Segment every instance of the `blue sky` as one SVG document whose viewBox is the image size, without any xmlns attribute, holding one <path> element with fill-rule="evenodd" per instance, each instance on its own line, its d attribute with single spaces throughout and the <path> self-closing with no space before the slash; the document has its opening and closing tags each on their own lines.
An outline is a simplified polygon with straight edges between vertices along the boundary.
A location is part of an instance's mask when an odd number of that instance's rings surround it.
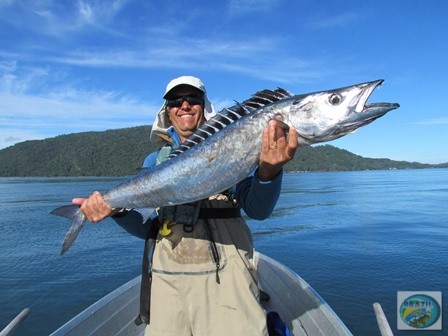
<svg viewBox="0 0 448 336">
<path fill-rule="evenodd" d="M 190 1 L 112 0 L 0 0 L 0 149 L 27 140 L 42 139 L 64 134 L 120 128 L 151 124 L 161 103 L 164 89 L 169 80 L 180 75 L 196 75 L 205 82 L 209 96 L 218 109 L 232 105 L 234 100 L 242 101 L 261 89 L 282 87 L 297 94 L 335 88 L 382 78 L 386 80 L 380 90 L 375 90 L 369 101 L 399 102 L 401 107 L 354 133 L 329 143 L 365 157 L 436 163 L 448 162 L 448 112 L 446 107 L 448 67 L 447 22 L 448 2 L 444 0 L 421 1 L 265 0 Z"/>
</svg>

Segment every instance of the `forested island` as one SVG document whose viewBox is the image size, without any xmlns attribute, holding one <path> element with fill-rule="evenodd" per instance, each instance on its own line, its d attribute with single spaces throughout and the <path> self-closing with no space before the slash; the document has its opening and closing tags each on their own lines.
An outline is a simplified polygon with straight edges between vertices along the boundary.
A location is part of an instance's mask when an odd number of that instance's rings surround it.
<svg viewBox="0 0 448 336">
<path fill-rule="evenodd" d="M 0 177 L 38 177 L 81 176 L 124 176 L 135 175 L 141 166 L 146 155 L 156 149 L 149 141 L 151 126 L 141 126 L 97 132 L 88 132 L 69 134 L 41 140 L 35 140 L 18 143 L 13 146 L 0 150 Z M 440 164 L 428 164 L 413 162 L 366 158 L 330 145 L 319 145 L 315 146 L 300 147 L 294 159 L 284 167 L 287 172 L 340 171 L 440 168 L 448 168 L 448 163 Z"/>
</svg>

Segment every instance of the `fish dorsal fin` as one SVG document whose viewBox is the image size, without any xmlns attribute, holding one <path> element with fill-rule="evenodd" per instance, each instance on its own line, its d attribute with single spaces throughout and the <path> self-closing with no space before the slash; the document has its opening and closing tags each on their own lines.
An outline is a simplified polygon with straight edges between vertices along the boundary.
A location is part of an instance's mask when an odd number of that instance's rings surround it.
<svg viewBox="0 0 448 336">
<path fill-rule="evenodd" d="M 168 159 L 175 157 L 198 144 L 224 128 L 238 120 L 244 116 L 249 114 L 263 107 L 286 98 L 292 97 L 294 95 L 286 90 L 278 87 L 276 90 L 263 90 L 256 93 L 250 98 L 229 108 L 225 108 L 219 112 L 200 127 L 183 143 L 172 152 Z"/>
</svg>

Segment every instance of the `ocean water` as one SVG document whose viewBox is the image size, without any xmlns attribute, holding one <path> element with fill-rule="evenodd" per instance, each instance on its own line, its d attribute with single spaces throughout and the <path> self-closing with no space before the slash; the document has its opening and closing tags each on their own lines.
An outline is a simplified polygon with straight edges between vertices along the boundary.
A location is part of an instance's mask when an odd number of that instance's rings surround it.
<svg viewBox="0 0 448 336">
<path fill-rule="evenodd" d="M 355 335 L 380 335 L 372 306 L 375 301 L 380 303 L 395 335 L 444 335 L 444 331 L 397 331 L 397 291 L 441 291 L 443 296 L 448 290 L 448 169 L 429 169 L 425 170 L 403 170 L 285 174 L 282 193 L 276 209 L 270 218 L 264 221 L 248 220 L 253 232 L 256 249 L 286 265 L 307 281 L 333 309 Z M 97 224 L 87 224 L 72 247 L 64 256 L 60 256 L 61 244 L 69 225 L 64 219 L 48 214 L 56 207 L 68 204 L 73 197 L 89 195 L 94 190 L 104 191 L 123 181 L 124 177 L 108 178 L 0 178 L 0 330 L 25 307 L 31 308 L 31 313 L 17 331 L 16 335 L 47 335 L 98 299 L 139 274 L 143 241 L 128 234 L 110 219 Z M 443 326 L 447 323 L 447 298 L 443 302 Z"/>
</svg>

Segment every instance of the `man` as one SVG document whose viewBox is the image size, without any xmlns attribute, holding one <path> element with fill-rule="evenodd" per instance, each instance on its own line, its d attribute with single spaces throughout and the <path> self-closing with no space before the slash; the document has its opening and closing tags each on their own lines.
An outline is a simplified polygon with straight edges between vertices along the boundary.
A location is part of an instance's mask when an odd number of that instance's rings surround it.
<svg viewBox="0 0 448 336">
<path fill-rule="evenodd" d="M 266 316 L 259 302 L 258 278 L 253 262 L 253 244 L 250 230 L 240 214 L 240 207 L 252 218 L 262 220 L 270 215 L 279 197 L 282 177 L 282 166 L 293 158 L 297 145 L 297 131 L 290 129 L 288 138 L 280 126 L 273 119 L 262 132 L 262 149 L 258 167 L 253 174 L 228 191 L 201 201 L 188 204 L 161 208 L 151 217 L 159 219 L 142 223 L 144 209 L 112 209 L 97 191 L 87 199 L 74 199 L 73 203 L 80 205 L 83 212 L 92 223 L 111 216 L 129 232 L 147 240 L 150 228 L 160 222 L 151 261 L 152 283 L 150 302 L 150 323 L 146 330 L 147 335 L 208 335 L 267 335 Z M 165 101 L 156 117 L 151 134 L 151 141 L 160 145 L 161 149 L 145 158 L 143 167 L 151 167 L 165 160 L 172 150 L 181 144 L 199 127 L 216 113 L 207 96 L 205 87 L 200 79 L 190 76 L 181 76 L 168 83 L 164 97 Z"/>
</svg>

